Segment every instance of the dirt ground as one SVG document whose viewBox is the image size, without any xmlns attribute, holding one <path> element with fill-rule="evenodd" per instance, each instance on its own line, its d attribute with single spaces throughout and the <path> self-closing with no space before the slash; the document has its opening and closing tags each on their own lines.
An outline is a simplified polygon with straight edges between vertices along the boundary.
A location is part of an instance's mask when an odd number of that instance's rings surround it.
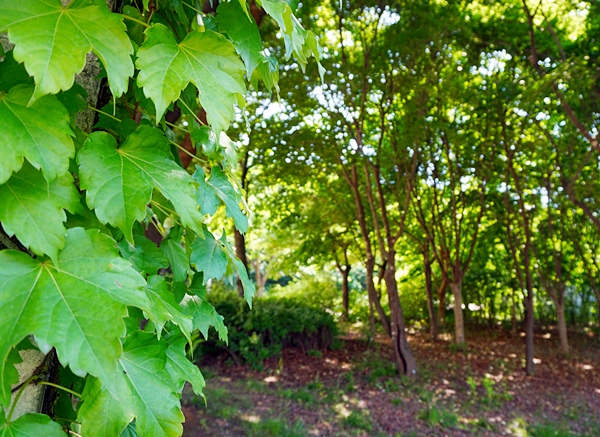
<svg viewBox="0 0 600 437">
<path fill-rule="evenodd" d="M 223 357 L 202 362 L 200 366 L 207 379 L 207 407 L 202 398 L 186 390 L 183 403 L 186 418 L 184 437 L 225 436 L 486 436 L 507 435 L 540 437 L 553 436 L 600 436 L 600 338 L 589 332 L 570 332 L 571 353 L 565 356 L 560 353 L 556 333 L 549 329 L 540 329 L 535 340 L 536 374 L 528 377 L 524 371 L 524 337 L 513 337 L 499 329 L 472 328 L 468 334 L 468 348 L 464 352 L 453 347 L 450 334 L 432 343 L 425 334 L 413 333 L 409 340 L 419 366 L 419 375 L 416 381 L 396 377 L 385 339 L 369 344 L 356 336 L 349 335 L 341 338 L 340 347 L 335 350 L 302 352 L 294 349 L 284 350 L 280 358 L 270 358 L 261 372 L 233 365 Z"/>
</svg>

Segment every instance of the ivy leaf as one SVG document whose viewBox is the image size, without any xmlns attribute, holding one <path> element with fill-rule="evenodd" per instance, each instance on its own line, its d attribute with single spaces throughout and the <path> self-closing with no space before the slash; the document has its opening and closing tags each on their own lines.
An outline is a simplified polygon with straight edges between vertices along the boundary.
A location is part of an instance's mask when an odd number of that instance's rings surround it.
<svg viewBox="0 0 600 437">
<path fill-rule="evenodd" d="M 263 47 L 258 27 L 252 18 L 248 16 L 247 11 L 242 8 L 241 2 L 230 1 L 222 3 L 218 6 L 216 20 L 220 31 L 227 34 L 231 39 L 237 52 L 243 60 L 246 66 L 246 70 L 247 78 L 250 79 L 257 65 L 264 61 L 264 56 L 262 53 Z"/>
<path fill-rule="evenodd" d="M 69 365 L 74 374 L 81 376 L 89 373 L 102 379 L 106 385 L 114 389 L 116 362 L 122 350 L 119 338 L 125 334 L 124 318 L 127 314 L 125 303 L 144 302 L 146 296 L 137 290 L 145 282 L 118 254 L 113 240 L 97 231 L 75 228 L 68 230 L 65 247 L 58 255 L 58 266 L 49 261 L 34 260 L 22 252 L 8 250 L 0 251 L 0 315 L 0 333 L 0 389 L 5 390 L 7 374 L 6 359 L 12 348 L 28 335 L 33 334 L 41 351 L 46 353 L 55 346 L 60 362 L 65 366 Z"/>
<path fill-rule="evenodd" d="M 31 413 L 23 415 L 10 423 L 6 421 L 4 410 L 0 408 L 0 437 L 29 437 L 33 436 L 56 437 L 67 437 L 59 424 L 51 420 L 47 415 Z"/>
<path fill-rule="evenodd" d="M 204 170 L 200 167 L 196 165 L 196 171 L 193 176 L 194 180 L 199 184 L 198 191 L 197 190 L 199 202 L 205 212 L 211 215 L 215 213 L 219 198 L 225 204 L 227 216 L 233 218 L 235 226 L 240 232 L 245 233 L 248 228 L 248 219 L 242 212 L 239 206 L 241 199 L 241 195 L 235 190 L 227 177 L 220 167 L 216 166 L 212 168 L 210 178 L 206 181 Z"/>
<path fill-rule="evenodd" d="M 182 308 L 175 300 L 173 293 L 169 289 L 167 283 L 162 276 L 155 275 L 148 278 L 148 284 L 145 289 L 151 303 L 151 308 L 150 312 L 153 320 L 156 323 L 159 336 L 166 322 L 171 321 L 179 326 L 181 330 L 188 339 L 191 339 L 192 321 L 190 317 L 182 313 Z"/>
<path fill-rule="evenodd" d="M 36 85 L 31 102 L 46 94 L 54 94 L 60 91 L 69 89 L 74 83 L 74 75 L 81 72 L 85 65 L 87 52 L 93 51 L 103 63 L 106 70 L 113 95 L 120 96 L 127 90 L 128 78 L 132 76 L 134 71 L 132 60 L 133 49 L 121 16 L 110 12 L 104 0 L 72 1 L 64 8 L 60 0 L 0 0 L 0 31 L 8 31 L 9 39 L 15 44 L 14 57 L 18 62 L 23 62 L 29 74 L 34 77 Z"/>
<path fill-rule="evenodd" d="M 304 29 L 298 20 L 294 15 L 290 5 L 284 0 L 260 0 L 264 9 L 278 24 L 282 32 L 286 49 L 286 59 L 289 59 L 293 53 L 304 72 L 308 57 L 312 54 L 317 62 L 319 67 L 321 78 L 323 81 L 324 69 L 320 63 L 320 49 L 316 38 L 313 33 Z"/>
<path fill-rule="evenodd" d="M 206 301 L 195 296 L 186 303 L 186 313 L 193 317 L 193 327 L 201 332 L 205 339 L 208 339 L 208 332 L 211 325 L 217 330 L 220 341 L 228 342 L 228 331 L 225 325 L 223 316 L 219 315 L 213 305 Z"/>
<path fill-rule="evenodd" d="M 214 128 L 218 136 L 220 132 L 227 129 L 234 116 L 234 104 L 242 102 L 246 92 L 243 77 L 244 66 L 235 53 L 234 45 L 223 36 L 213 31 L 207 30 L 203 32 L 191 31 L 179 45 L 170 30 L 161 24 L 157 24 L 146 30 L 146 41 L 138 51 L 136 64 L 140 71 L 137 81 L 139 86 L 143 88 L 145 95 L 155 103 L 157 120 L 160 120 L 170 103 L 178 99 L 182 90 L 191 82 L 195 85 L 199 92 L 200 103 L 207 113 L 207 120 Z"/>
<path fill-rule="evenodd" d="M 146 215 L 146 206 L 151 200 L 153 188 L 159 190 L 173 205 L 183 224 L 202 236 L 202 216 L 198 210 L 191 176 L 173 161 L 168 142 L 160 130 L 147 126 L 141 126 L 132 133 L 121 147 L 117 148 L 115 138 L 104 132 L 95 132 L 90 135 L 84 146 L 76 156 L 80 169 L 81 187 L 87 190 L 87 201 L 90 208 L 94 208 L 99 220 L 104 224 L 108 223 L 119 228 L 124 234 L 128 241 L 133 242 L 132 226 L 134 222 L 143 220 Z"/>
<path fill-rule="evenodd" d="M 4 386 L 1 390 L 0 395 L 0 405 L 8 406 L 11 400 L 11 387 L 19 382 L 19 375 L 15 365 L 21 363 L 22 359 L 17 349 L 13 348 L 8 354 L 6 365 L 5 373 L 5 377 L 3 382 Z M 4 410 L 0 407 L 0 412 Z"/>
<path fill-rule="evenodd" d="M 196 270 L 203 273 L 203 285 L 211 278 L 220 279 L 225 274 L 228 262 L 226 254 L 222 246 L 219 241 L 215 239 L 211 232 L 205 232 L 205 239 L 199 238 L 195 239 L 191 246 L 192 252 L 190 259 Z"/>
<path fill-rule="evenodd" d="M 184 282 L 193 272 L 190 266 L 190 261 L 185 249 L 182 244 L 182 229 L 178 227 L 170 230 L 168 237 L 161 242 L 160 247 L 170 264 L 173 277 L 176 282 Z"/>
<path fill-rule="evenodd" d="M 244 290 L 244 297 L 251 309 L 252 306 L 252 300 L 255 294 L 255 284 L 249 279 L 246 267 L 239 258 L 235 255 L 234 250 L 230 243 L 227 240 L 224 232 L 220 240 L 223 248 L 230 261 L 232 267 L 238 275 Z"/>
<path fill-rule="evenodd" d="M 39 255 L 47 254 L 55 261 L 59 251 L 64 246 L 65 240 L 64 235 L 66 230 L 63 224 L 67 219 L 64 209 L 75 212 L 79 205 L 79 195 L 74 185 L 72 176 L 68 173 L 59 177 L 48 183 L 40 172 L 36 170 L 29 164 L 25 164 L 19 172 L 15 174 L 4 184 L 0 186 L 0 220 L 5 231 L 9 236 L 16 235 L 23 245 Z"/>
<path fill-rule="evenodd" d="M 166 352 L 167 358 L 166 365 L 166 369 L 180 392 L 183 388 L 184 384 L 187 380 L 192 386 L 194 393 L 201 395 L 205 386 L 205 381 L 198 367 L 191 362 L 186 356 L 185 351 L 186 339 L 180 338 L 169 344 Z"/>
<path fill-rule="evenodd" d="M 123 256 L 132 263 L 135 268 L 140 272 L 152 275 L 157 274 L 159 269 L 168 267 L 168 260 L 165 258 L 163 253 L 154 243 L 144 236 L 140 235 L 134 235 L 134 241 L 135 245 L 131 245 L 125 239 L 118 243 L 118 246 Z"/>
<path fill-rule="evenodd" d="M 180 437 L 183 431 L 181 423 L 185 419 L 180 409 L 180 401 L 170 375 L 167 370 L 167 343 L 163 340 L 158 342 L 154 335 L 137 331 L 128 336 L 123 346 L 123 355 L 119 361 L 118 384 L 119 392 L 118 401 L 110 395 L 109 391 L 95 378 L 89 378 L 83 393 L 83 403 L 79 411 L 79 417 L 82 424 L 82 435 L 89 437 L 113 435 L 119 435 L 135 416 L 137 433 L 142 436 L 163 437 Z"/>
<path fill-rule="evenodd" d="M 33 90 L 32 86 L 21 85 L 11 89 L 8 94 L 0 97 L 0 117 L 3 126 L 0 132 L 0 184 L 6 182 L 12 173 L 19 170 L 22 166 L 24 157 L 35 167 L 42 170 L 47 180 L 51 181 L 60 175 L 67 174 L 69 167 L 69 159 L 74 156 L 75 150 L 72 138 L 73 134 L 69 122 L 69 113 L 55 96 L 47 96 L 38 100 L 27 108 Z"/>
</svg>

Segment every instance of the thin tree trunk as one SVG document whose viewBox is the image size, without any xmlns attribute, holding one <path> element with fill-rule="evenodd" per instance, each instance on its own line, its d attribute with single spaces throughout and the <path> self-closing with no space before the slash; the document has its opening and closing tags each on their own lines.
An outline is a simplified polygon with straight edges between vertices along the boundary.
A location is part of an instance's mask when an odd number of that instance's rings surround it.
<svg viewBox="0 0 600 437">
<path fill-rule="evenodd" d="M 236 256 L 238 257 L 245 267 L 248 271 L 248 261 L 247 256 L 245 236 L 241 233 L 234 227 L 235 248 Z M 239 276 L 237 280 L 237 285 L 238 293 L 240 297 L 244 297 L 244 290 L 243 285 Z"/>
<path fill-rule="evenodd" d="M 438 294 L 439 305 L 438 306 L 438 318 L 437 318 L 439 326 L 443 326 L 445 322 L 446 298 L 447 279 L 443 278 L 437 292 Z"/>
<path fill-rule="evenodd" d="M 454 278 L 451 284 L 451 289 L 453 293 L 454 299 L 454 306 L 455 328 L 455 343 L 459 346 L 464 346 L 465 344 L 464 320 L 463 316 L 462 299 L 462 281 L 459 277 L 458 279 Z"/>
<path fill-rule="evenodd" d="M 388 294 L 390 310 L 392 347 L 398 372 L 406 375 L 410 377 L 417 377 L 416 361 L 408 344 L 402 308 L 400 303 L 395 273 L 396 273 L 394 260 L 396 251 L 390 250 L 387 268 L 384 277 Z"/>
<path fill-rule="evenodd" d="M 368 259 L 366 263 L 366 277 L 368 298 L 373 305 L 379 317 L 381 323 L 387 335 L 391 337 L 392 333 L 391 329 L 390 322 L 382 306 L 379 298 L 376 291 L 374 283 L 374 259 Z"/>
<path fill-rule="evenodd" d="M 342 273 L 342 302 L 343 312 L 342 316 L 345 320 L 349 320 L 349 282 L 350 266 L 346 265 Z"/>
<path fill-rule="evenodd" d="M 567 328 L 565 314 L 565 304 L 563 296 L 558 296 L 558 299 L 556 299 L 555 303 L 557 315 L 557 326 L 560 340 L 561 350 L 564 354 L 568 354 L 569 350 Z"/>
<path fill-rule="evenodd" d="M 514 288 L 512 288 L 511 299 L 511 336 L 516 339 L 517 333 L 517 327 L 516 310 L 515 293 Z"/>
<path fill-rule="evenodd" d="M 525 322 L 526 344 L 526 375 L 533 375 L 535 370 L 533 361 L 534 357 L 534 314 L 533 299 L 532 294 L 528 293 L 525 297 L 524 301 L 525 307 Z"/>
<path fill-rule="evenodd" d="M 430 336 L 433 341 L 437 341 L 438 337 L 438 329 L 437 316 L 435 311 L 433 302 L 432 281 L 432 276 L 431 261 L 429 257 L 429 248 L 428 243 L 423 251 L 424 259 L 424 268 L 426 288 L 427 300 L 428 311 L 430 324 Z"/>
</svg>

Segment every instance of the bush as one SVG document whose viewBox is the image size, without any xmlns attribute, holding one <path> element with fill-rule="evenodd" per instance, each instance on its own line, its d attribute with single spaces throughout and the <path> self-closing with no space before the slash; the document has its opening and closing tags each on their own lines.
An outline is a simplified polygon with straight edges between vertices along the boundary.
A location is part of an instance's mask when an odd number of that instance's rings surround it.
<svg viewBox="0 0 600 437">
<path fill-rule="evenodd" d="M 218 313 L 222 315 L 229 332 L 229 344 L 219 341 L 214 331 L 210 334 L 208 340 L 199 344 L 201 354 L 214 354 L 226 351 L 239 363 L 246 363 L 255 368 L 262 368 L 263 360 L 277 354 L 285 347 L 298 347 L 305 353 L 328 348 L 332 345 L 337 329 L 332 315 L 323 309 L 307 304 L 296 298 L 259 298 L 254 300 L 252 311 L 243 299 L 230 292 L 213 292 L 208 294 L 208 299 L 214 306 Z"/>
</svg>

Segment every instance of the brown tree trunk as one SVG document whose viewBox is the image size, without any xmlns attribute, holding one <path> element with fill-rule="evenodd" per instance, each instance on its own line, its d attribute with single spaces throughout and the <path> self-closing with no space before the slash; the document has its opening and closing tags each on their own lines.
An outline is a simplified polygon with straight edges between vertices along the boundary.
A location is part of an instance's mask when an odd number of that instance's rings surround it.
<svg viewBox="0 0 600 437">
<path fill-rule="evenodd" d="M 438 337 L 438 329 L 437 316 L 435 311 L 433 302 L 432 281 L 432 273 L 431 264 L 432 262 L 429 257 L 429 247 L 427 244 L 423 251 L 424 259 L 424 268 L 426 288 L 427 300 L 428 311 L 430 324 L 430 336 L 433 341 L 437 341 Z"/>
<path fill-rule="evenodd" d="M 453 293 L 454 299 L 454 306 L 455 328 L 455 343 L 459 346 L 465 346 L 465 338 L 464 323 L 462 303 L 462 282 L 461 278 L 453 278 L 453 282 L 451 284 L 451 289 Z"/>
<path fill-rule="evenodd" d="M 388 294 L 390 310 L 392 347 L 398 372 L 412 378 L 417 376 L 416 361 L 408 344 L 402 309 L 399 298 L 396 277 L 395 262 L 395 251 L 390 250 L 387 268 L 384 277 Z"/>
<path fill-rule="evenodd" d="M 349 276 L 351 267 L 348 265 L 346 265 L 342 273 L 342 309 L 343 311 L 342 316 L 345 320 L 349 320 Z"/>
<path fill-rule="evenodd" d="M 438 308 L 438 315 L 437 319 L 438 321 L 438 325 L 444 325 L 445 321 L 446 297 L 447 279 L 443 278 L 441 283 L 437 290 L 439 303 Z"/>
<path fill-rule="evenodd" d="M 373 305 L 379 317 L 381 323 L 387 335 L 391 337 L 392 333 L 391 329 L 390 322 L 382 306 L 379 298 L 376 291 L 374 283 L 374 261 L 371 257 L 371 259 L 367 259 L 366 266 L 366 274 L 367 292 L 369 300 Z"/>
<path fill-rule="evenodd" d="M 516 339 L 517 333 L 517 326 L 516 311 L 515 292 L 513 287 L 511 295 L 511 336 Z"/>
<path fill-rule="evenodd" d="M 525 322 L 526 344 L 526 375 L 533 375 L 535 370 L 533 361 L 534 357 L 534 316 L 533 299 L 530 294 L 525 297 L 524 301 L 525 305 Z"/>
<path fill-rule="evenodd" d="M 568 354 L 569 350 L 567 328 L 566 324 L 565 311 L 565 307 L 564 296 L 559 295 L 555 302 L 556 309 L 557 315 L 557 325 L 562 353 Z"/>
<path fill-rule="evenodd" d="M 248 264 L 246 246 L 245 236 L 241 233 L 234 226 L 235 249 L 236 255 L 248 271 Z M 240 297 L 244 297 L 244 290 L 243 285 L 239 277 L 237 280 L 237 285 L 238 293 Z"/>
</svg>

